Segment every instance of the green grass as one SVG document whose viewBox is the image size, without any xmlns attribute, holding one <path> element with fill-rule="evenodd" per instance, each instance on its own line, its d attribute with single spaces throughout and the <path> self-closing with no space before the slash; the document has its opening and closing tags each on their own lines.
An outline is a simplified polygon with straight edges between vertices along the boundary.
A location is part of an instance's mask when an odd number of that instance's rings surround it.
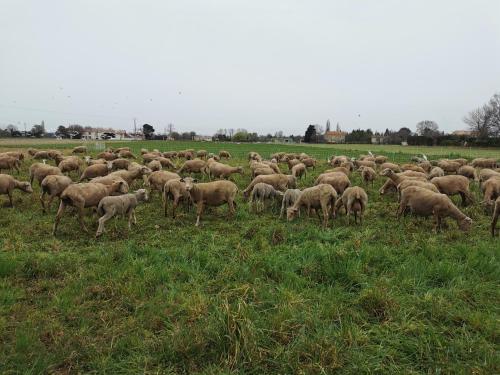
<svg viewBox="0 0 500 375">
<path fill-rule="evenodd" d="M 207 210 L 198 229 L 194 227 L 195 213 L 180 208 L 178 219 L 164 218 L 158 194 L 137 210 L 138 225 L 129 233 L 124 218 L 108 222 L 108 232 L 98 240 L 81 233 L 74 213 L 64 215 L 57 238 L 49 235 L 55 214 L 55 205 L 49 215 L 42 214 L 37 198 L 38 187 L 33 196 L 15 192 L 15 209 L 0 207 L 0 374 L 34 373 L 199 373 L 208 374 L 231 373 L 319 373 L 467 373 L 488 374 L 499 373 L 499 241 L 490 237 L 488 230 L 489 218 L 478 204 L 463 209 L 475 221 L 469 234 L 460 233 L 455 222 L 448 220 L 449 229 L 435 235 L 431 219 L 407 217 L 400 221 L 394 219 L 397 206 L 394 196 L 379 197 L 377 190 L 384 181 L 380 179 L 368 191 L 370 201 L 364 225 L 347 225 L 344 214 L 337 218 L 328 230 L 321 229 L 317 217 L 302 217 L 291 223 L 278 219 L 276 206 L 260 214 L 251 213 L 239 196 L 236 217 L 228 221 L 225 207 Z M 301 150 L 318 156 L 332 148 L 272 145 L 196 144 L 192 148 L 226 149 L 238 157 L 229 163 L 247 165 L 243 159 L 251 148 L 266 155 L 275 150 Z M 194 143 L 132 142 L 134 150 L 157 147 L 163 150 L 189 148 Z M 299 184 L 308 187 L 326 165 L 322 165 Z M 241 190 L 249 181 L 249 175 L 235 178 Z M 89 216 L 86 221 L 95 232 L 97 221 Z M 481 198 L 477 185 L 472 185 L 478 202 Z M 360 185 L 359 175 L 353 174 L 352 182 Z M 25 163 L 21 176 L 26 177 L 29 163 Z M 407 161 L 411 154 L 401 154 L 400 161 Z M 357 151 L 345 150 L 349 156 Z"/>
</svg>

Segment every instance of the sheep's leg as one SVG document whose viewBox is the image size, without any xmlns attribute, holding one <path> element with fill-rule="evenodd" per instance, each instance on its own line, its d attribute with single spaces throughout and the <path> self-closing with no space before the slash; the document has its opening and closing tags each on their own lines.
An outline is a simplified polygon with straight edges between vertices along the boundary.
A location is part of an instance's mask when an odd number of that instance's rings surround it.
<svg viewBox="0 0 500 375">
<path fill-rule="evenodd" d="M 283 199 L 280 211 L 279 219 L 282 219 L 284 211 L 285 205 L 285 203 Z"/>
<path fill-rule="evenodd" d="M 200 219 L 203 212 L 204 207 L 203 202 L 204 201 L 201 201 L 197 203 L 197 218 L 195 226 L 199 226 L 200 222 Z"/>
<path fill-rule="evenodd" d="M 46 205 L 47 210 L 50 211 L 51 205 L 53 201 L 56 196 L 55 195 L 51 195 L 50 194 L 49 199 Z"/>
<path fill-rule="evenodd" d="M 327 228 L 328 224 L 328 218 L 329 220 L 328 212 L 328 208 L 327 204 L 322 204 L 323 219 L 323 227 L 326 228 Z M 318 214 L 319 216 L 319 213 Z"/>
<path fill-rule="evenodd" d="M 43 190 L 39 197 L 42 207 L 42 211 L 45 213 L 46 213 L 46 209 L 44 199 L 45 193 Z"/>
<path fill-rule="evenodd" d="M 349 226 L 350 222 L 350 215 L 351 211 L 350 208 L 346 207 L 346 211 L 347 223 Z"/>
<path fill-rule="evenodd" d="M 176 209 L 178 205 L 180 197 L 178 196 L 174 196 L 173 203 L 173 209 L 172 216 L 175 220 L 176 214 Z"/>
<path fill-rule="evenodd" d="M 79 203 L 81 202 L 78 202 L 76 206 L 78 211 L 78 216 L 80 224 L 83 230 L 87 233 L 89 233 L 89 232 L 84 222 L 84 206 L 83 201 L 80 205 Z"/>
<path fill-rule="evenodd" d="M 12 192 L 11 191 L 7 191 L 9 192 L 7 193 L 9 198 L 10 206 L 10 207 L 14 207 L 13 204 L 12 196 Z"/>
<path fill-rule="evenodd" d="M 132 224 L 133 219 L 134 221 L 134 211 L 133 209 L 129 211 L 128 216 L 128 229 L 131 230 Z M 136 223 L 137 222 L 133 223 L 136 224 Z"/>
<path fill-rule="evenodd" d="M 228 203 L 229 213 L 232 217 L 235 214 L 234 199 L 235 198 L 230 197 L 229 199 L 228 197 Z"/>
<path fill-rule="evenodd" d="M 114 216 L 114 212 L 106 212 L 98 221 L 99 225 L 95 235 L 96 238 L 100 236 L 105 230 L 105 223 L 109 220 Z M 130 221 L 129 224 L 130 226 Z"/>
<path fill-rule="evenodd" d="M 164 215 L 166 217 L 167 217 L 168 205 L 168 196 L 167 198 L 166 194 L 162 194 L 163 199 Z M 174 210 L 174 219 L 175 217 L 175 209 Z M 174 203 L 175 204 L 175 200 Z M 175 205 L 173 206 L 175 207 Z"/>
<path fill-rule="evenodd" d="M 55 236 L 57 229 L 58 225 L 63 214 L 65 209 L 66 204 L 65 206 L 64 200 L 63 202 L 61 199 L 58 211 L 56 215 L 54 224 L 53 229 L 53 235 Z"/>
</svg>

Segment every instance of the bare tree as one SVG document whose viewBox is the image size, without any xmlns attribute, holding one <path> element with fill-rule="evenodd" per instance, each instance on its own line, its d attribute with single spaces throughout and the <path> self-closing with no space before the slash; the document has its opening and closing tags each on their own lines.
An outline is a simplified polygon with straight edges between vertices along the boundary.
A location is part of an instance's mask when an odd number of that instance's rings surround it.
<svg viewBox="0 0 500 375">
<path fill-rule="evenodd" d="M 491 130 L 491 120 L 493 112 L 489 106 L 486 104 L 482 106 L 471 111 L 470 111 L 468 115 L 464 117 L 463 121 L 469 126 L 470 130 L 476 133 L 479 138 L 488 138 Z"/>
<path fill-rule="evenodd" d="M 171 136 L 174 130 L 175 130 L 174 125 L 175 124 L 169 123 L 167 126 L 169 136 Z"/>
<path fill-rule="evenodd" d="M 438 125 L 435 121 L 427 120 L 423 120 L 425 121 L 420 121 L 416 126 L 416 132 L 421 136 L 429 136 L 431 137 L 436 135 L 439 133 L 439 129 Z"/>
<path fill-rule="evenodd" d="M 228 129 L 228 133 L 231 140 L 233 136 L 235 132 L 236 131 L 232 128 L 229 128 L 231 129 Z"/>
</svg>

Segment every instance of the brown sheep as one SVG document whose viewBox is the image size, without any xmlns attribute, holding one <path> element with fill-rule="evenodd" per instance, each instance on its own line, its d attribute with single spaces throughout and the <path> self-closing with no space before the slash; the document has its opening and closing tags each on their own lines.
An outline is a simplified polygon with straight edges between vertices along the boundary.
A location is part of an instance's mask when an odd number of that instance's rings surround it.
<svg viewBox="0 0 500 375">
<path fill-rule="evenodd" d="M 354 213 L 355 223 L 357 223 L 358 215 L 360 224 L 364 223 L 363 222 L 363 215 L 368 203 L 368 197 L 364 189 L 357 186 L 347 188 L 337 200 L 334 207 L 335 209 L 335 213 L 343 206 L 346 212 L 347 220 L 348 225 L 350 221 L 350 214 Z"/>
<path fill-rule="evenodd" d="M 150 152 L 149 153 L 141 155 L 143 160 L 143 164 L 144 162 L 145 164 L 151 162 L 151 161 L 156 159 L 162 155 L 160 155 L 158 154 L 160 153 L 156 153 Z"/>
<path fill-rule="evenodd" d="M 484 202 L 487 208 L 492 207 L 496 198 L 500 196 L 500 176 L 498 177 L 493 177 L 484 182 L 481 186 L 482 191 L 484 196 Z"/>
<path fill-rule="evenodd" d="M 375 157 L 375 163 L 380 165 L 386 163 L 388 159 L 387 157 L 382 155 L 379 155 Z"/>
<path fill-rule="evenodd" d="M 433 192 L 429 190 L 413 186 L 415 187 L 409 187 L 403 190 L 401 196 L 401 200 L 397 215 L 398 219 L 405 211 L 409 207 L 412 213 L 422 216 L 428 216 L 433 215 L 436 221 L 434 229 L 437 231 L 441 229 L 441 220 L 449 216 L 449 217 L 455 218 L 459 227 L 462 231 L 468 231 L 472 223 L 472 220 L 461 212 L 453 203 L 447 195 Z"/>
<path fill-rule="evenodd" d="M 27 152 L 28 152 L 29 155 L 33 157 L 39 150 L 32 148 L 28 148 Z"/>
<path fill-rule="evenodd" d="M 119 151 L 118 156 L 120 158 L 126 158 L 133 159 L 137 159 L 135 155 L 129 150 L 124 150 L 126 149 Z"/>
<path fill-rule="evenodd" d="M 243 194 L 244 198 L 247 198 L 252 189 L 254 185 L 260 182 L 266 183 L 272 186 L 277 190 L 284 191 L 288 188 L 296 188 L 296 179 L 294 176 L 281 174 L 273 174 L 271 175 L 262 175 L 255 177 L 245 190 L 244 189 Z"/>
<path fill-rule="evenodd" d="M 248 160 L 262 161 L 262 158 L 260 154 L 256 152 L 249 152 L 248 156 Z"/>
<path fill-rule="evenodd" d="M 374 169 L 370 167 L 365 167 L 363 166 L 358 169 L 361 171 L 361 175 L 363 180 L 365 183 L 366 184 L 371 183 L 372 187 L 373 186 L 373 182 L 376 180 L 377 174 Z"/>
<path fill-rule="evenodd" d="M 344 173 L 338 172 L 323 174 L 319 176 L 315 182 L 315 185 L 324 184 L 328 184 L 332 186 L 338 194 L 342 194 L 351 184 L 349 178 Z"/>
<path fill-rule="evenodd" d="M 61 171 L 63 173 L 69 173 L 75 170 L 78 174 L 82 163 L 81 159 L 71 159 L 67 158 L 69 159 L 63 159 L 63 160 L 59 162 L 58 167 Z"/>
<path fill-rule="evenodd" d="M 96 177 L 100 177 L 108 175 L 110 171 L 110 165 L 106 164 L 95 164 L 89 166 L 85 169 L 80 177 L 79 182 L 92 179 Z"/>
<path fill-rule="evenodd" d="M 197 159 L 193 159 L 195 160 L 187 160 L 177 172 L 178 174 L 183 172 L 191 174 L 192 173 L 198 173 L 205 174 L 205 170 L 206 162 L 203 160 Z"/>
<path fill-rule="evenodd" d="M 52 166 L 42 163 L 35 163 L 30 166 L 29 173 L 31 186 L 33 186 L 33 181 L 36 180 L 40 186 L 42 181 L 46 176 L 51 175 L 62 175 L 61 170 L 57 167 Z"/>
<path fill-rule="evenodd" d="M 201 159 L 207 159 L 208 151 L 206 150 L 199 150 L 196 152 L 196 156 Z"/>
<path fill-rule="evenodd" d="M 380 175 L 389 177 L 384 184 L 379 190 L 379 194 L 383 195 L 387 192 L 392 190 L 397 191 L 397 187 L 403 180 L 408 179 L 416 179 L 424 181 L 428 181 L 425 175 L 420 172 L 412 171 L 405 171 L 401 173 L 396 173 L 388 168 L 380 172 Z"/>
<path fill-rule="evenodd" d="M 4 152 L 0 153 L 0 157 L 7 156 L 13 157 L 19 160 L 19 161 L 23 161 L 24 160 L 24 156 L 23 152 L 19 151 L 7 151 L 9 152 Z"/>
<path fill-rule="evenodd" d="M 49 153 L 46 151 L 38 151 L 33 155 L 33 159 L 41 160 L 46 159 L 50 159 Z"/>
<path fill-rule="evenodd" d="M 252 178 L 263 175 L 271 175 L 276 174 L 274 170 L 272 168 L 265 166 L 267 167 L 261 167 L 253 169 L 252 170 L 252 175 L 251 173 Z"/>
<path fill-rule="evenodd" d="M 347 176 L 349 176 L 351 171 L 347 168 L 343 167 L 333 167 L 335 168 L 325 170 L 323 174 L 335 172 L 337 172 L 343 173 Z"/>
<path fill-rule="evenodd" d="M 458 169 L 461 167 L 460 163 L 447 160 L 440 160 L 437 165 L 438 166 L 446 173 L 457 173 Z"/>
<path fill-rule="evenodd" d="M 287 166 L 288 164 L 289 171 L 291 171 L 293 167 L 294 166 L 302 162 L 299 159 L 295 158 L 296 159 L 291 159 L 287 161 Z"/>
<path fill-rule="evenodd" d="M 306 167 L 304 163 L 298 163 L 292 167 L 291 172 L 292 175 L 297 178 L 302 178 L 302 176 L 307 176 Z"/>
<path fill-rule="evenodd" d="M 177 158 L 178 154 L 176 151 L 166 151 L 168 152 L 163 152 L 162 155 L 164 158 L 171 159 Z"/>
<path fill-rule="evenodd" d="M 420 167 L 424 170 L 425 173 L 429 173 L 430 172 L 432 168 L 432 164 L 428 161 L 421 161 L 423 162 L 419 162 L 418 165 Z"/>
<path fill-rule="evenodd" d="M 219 152 L 219 156 L 221 159 L 226 158 L 224 159 L 229 159 L 231 158 L 231 154 L 228 151 L 222 150 L 220 151 Z"/>
<path fill-rule="evenodd" d="M 401 167 L 402 170 L 405 171 L 409 170 L 418 172 L 426 174 L 426 171 L 421 167 L 416 165 L 410 164 L 403 164 Z"/>
<path fill-rule="evenodd" d="M 5 174 L 0 174 L 0 195 L 5 194 L 9 196 L 10 207 L 14 207 L 13 206 L 12 194 L 14 189 L 18 189 L 24 192 L 28 193 L 32 193 L 33 191 L 32 187 L 31 187 L 30 183 L 16 180 L 12 176 Z"/>
<path fill-rule="evenodd" d="M 493 158 L 477 158 L 473 160 L 472 159 L 471 165 L 475 168 L 489 168 L 491 169 L 496 168 L 497 164 L 497 160 Z"/>
<path fill-rule="evenodd" d="M 500 177 L 500 172 L 498 172 L 494 170 L 486 168 L 484 169 L 482 169 L 479 173 L 479 180 L 482 184 L 483 183 L 492 177 Z"/>
<path fill-rule="evenodd" d="M 145 166 L 140 166 L 137 168 L 129 168 L 129 170 L 120 170 L 113 172 L 112 172 L 108 175 L 113 176 L 117 176 L 121 177 L 127 182 L 129 186 L 132 186 L 134 180 L 139 179 L 144 176 L 150 175 L 151 171 L 152 170 Z"/>
<path fill-rule="evenodd" d="M 431 181 L 438 189 L 442 193 L 451 196 L 458 194 L 462 197 L 462 205 L 465 206 L 467 201 L 474 202 L 473 197 L 469 190 L 469 181 L 466 177 L 458 175 L 447 175 L 449 176 L 437 177 L 433 178 Z"/>
<path fill-rule="evenodd" d="M 151 193 L 154 191 L 163 192 L 163 189 L 167 181 L 174 179 L 178 179 L 182 178 L 177 174 L 172 172 L 165 171 L 157 171 L 153 172 L 148 176 L 146 186 L 150 186 Z"/>
<path fill-rule="evenodd" d="M 354 163 L 357 168 L 362 167 L 360 166 L 365 166 L 370 167 L 373 169 L 377 168 L 376 167 L 376 165 L 374 161 L 360 160 L 355 160 Z"/>
<path fill-rule="evenodd" d="M 317 162 L 316 159 L 308 157 L 301 160 L 302 162 L 306 167 L 307 168 L 312 168 L 314 171 Z"/>
<path fill-rule="evenodd" d="M 160 163 L 163 168 L 166 168 L 175 169 L 175 165 L 173 163 L 169 158 L 162 157 L 158 157 L 154 160 L 156 160 Z"/>
<path fill-rule="evenodd" d="M 428 177 L 431 179 L 435 177 L 441 177 L 445 175 L 445 174 L 442 168 L 435 166 L 437 167 L 433 167 L 430 172 Z"/>
<path fill-rule="evenodd" d="M 449 159 L 450 161 L 458 163 L 462 166 L 466 165 L 468 164 L 468 160 L 463 158 L 458 158 L 456 159 Z"/>
<path fill-rule="evenodd" d="M 298 189 L 287 189 L 284 194 L 283 196 L 280 213 L 279 217 L 280 219 L 282 218 L 284 213 L 289 207 L 293 206 L 298 199 L 301 193 L 302 192 Z M 298 212 L 299 218 L 300 216 L 300 207 Z"/>
<path fill-rule="evenodd" d="M 491 233 L 494 238 L 495 234 L 496 231 L 498 235 L 498 230 L 496 230 L 496 226 L 498 219 L 498 218 L 500 215 L 500 197 L 498 197 L 495 202 L 494 207 L 491 225 Z"/>
<path fill-rule="evenodd" d="M 42 180 L 41 185 L 41 193 L 39 198 L 41 203 L 43 212 L 47 212 L 47 208 L 49 211 L 54 198 L 57 197 L 59 198 L 62 193 L 67 187 L 73 183 L 70 177 L 62 175 L 48 175 Z M 48 193 L 49 199 L 46 204 L 44 198 Z"/>
<path fill-rule="evenodd" d="M 329 211 L 331 211 L 333 219 L 335 216 L 335 212 L 334 208 L 337 195 L 336 191 L 331 185 L 325 184 L 321 184 L 316 186 L 304 189 L 293 206 L 287 209 L 287 217 L 288 221 L 293 220 L 301 207 L 305 207 L 309 218 L 311 209 L 316 209 L 319 218 L 319 209 L 321 208 L 323 215 L 323 226 L 325 229 L 328 225 Z"/>
<path fill-rule="evenodd" d="M 53 227 L 53 235 L 55 236 L 59 222 L 65 210 L 66 206 L 72 206 L 78 209 L 78 215 L 81 227 L 87 234 L 88 230 L 84 222 L 84 208 L 93 207 L 97 207 L 101 199 L 114 193 L 119 193 L 124 194 L 128 192 L 128 187 L 122 182 L 115 182 L 110 185 L 106 185 L 99 183 L 79 183 L 68 186 L 63 192 L 60 197 L 60 203 Z"/>
<path fill-rule="evenodd" d="M 20 164 L 20 160 L 14 157 L 10 156 L 5 155 L 7 156 L 1 156 L 0 159 L 0 172 L 1 174 L 2 170 L 7 170 L 12 171 L 14 168 L 19 174 L 20 170 L 19 168 Z"/>
<path fill-rule="evenodd" d="M 107 161 L 111 161 L 116 159 L 119 157 L 115 154 L 110 152 L 105 152 L 107 151 L 103 152 L 102 152 L 97 155 L 97 158 L 99 158 L 103 159 Z"/>
<path fill-rule="evenodd" d="M 162 164 L 157 160 L 153 160 L 147 164 L 147 167 L 152 171 L 158 171 L 162 170 Z"/>
<path fill-rule="evenodd" d="M 74 147 L 72 151 L 73 154 L 82 153 L 87 153 L 87 147 L 85 146 L 76 146 L 78 147 Z"/>
<path fill-rule="evenodd" d="M 472 180 L 477 180 L 476 170 L 471 166 L 465 165 L 463 165 L 458 169 L 457 174 L 468 178 Z"/>
<path fill-rule="evenodd" d="M 229 177 L 233 174 L 235 173 L 239 173 L 242 175 L 244 174 L 243 169 L 241 166 L 235 167 L 216 162 L 214 162 L 209 164 L 208 167 L 208 171 L 209 177 L 212 177 L 224 179 Z"/>
<path fill-rule="evenodd" d="M 192 203 L 190 194 L 186 189 L 186 184 L 179 178 L 175 178 L 173 179 L 169 179 L 165 184 L 163 190 L 163 194 L 164 214 L 167 218 L 168 210 L 168 201 L 171 197 L 173 201 L 172 218 L 176 219 L 176 210 L 180 200 L 182 200 L 188 204 Z"/>
<path fill-rule="evenodd" d="M 346 163 L 351 161 L 349 157 L 342 155 L 340 156 L 332 156 L 329 163 L 332 167 L 339 166 L 341 166 L 342 163 Z"/>
<path fill-rule="evenodd" d="M 131 163 L 130 160 L 123 158 L 119 158 L 112 161 L 108 162 L 111 170 L 126 169 L 128 169 Z"/>
<path fill-rule="evenodd" d="M 227 203 L 228 205 L 230 216 L 234 215 L 235 211 L 235 197 L 238 191 L 238 187 L 232 181 L 222 180 L 204 183 L 196 183 L 197 181 L 189 177 L 180 180 L 185 183 L 187 192 L 188 191 L 193 202 L 197 208 L 197 218 L 195 226 L 199 226 L 201 217 L 205 206 L 219 206 Z"/>
<path fill-rule="evenodd" d="M 392 163 L 387 162 L 380 165 L 380 170 L 389 169 L 393 170 L 396 173 L 400 173 L 401 171 L 401 169 L 399 165 Z"/>
</svg>

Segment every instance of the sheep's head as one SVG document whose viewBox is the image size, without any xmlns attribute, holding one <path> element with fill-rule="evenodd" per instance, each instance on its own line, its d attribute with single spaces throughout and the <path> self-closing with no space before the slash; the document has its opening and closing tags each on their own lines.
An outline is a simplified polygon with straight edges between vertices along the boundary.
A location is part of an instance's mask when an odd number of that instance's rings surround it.
<svg viewBox="0 0 500 375">
<path fill-rule="evenodd" d="M 184 177 L 186 178 L 181 178 L 180 182 L 181 182 L 185 183 L 185 187 L 188 192 L 192 189 L 195 183 L 197 183 L 197 179 L 194 179 L 190 177 Z"/>
<path fill-rule="evenodd" d="M 468 217 L 464 217 L 458 224 L 460 230 L 465 231 L 469 231 L 472 224 L 472 219 Z"/>
<path fill-rule="evenodd" d="M 380 172 L 381 177 L 382 176 L 390 176 L 394 174 L 394 172 L 389 168 L 387 168 L 385 169 Z"/>
<path fill-rule="evenodd" d="M 152 173 L 152 170 L 149 168 L 145 166 L 142 166 L 141 169 L 141 174 L 144 175 L 148 175 Z"/>
<path fill-rule="evenodd" d="M 237 172 L 241 174 L 242 175 L 244 175 L 244 172 L 243 167 L 239 166 L 238 168 L 237 166 Z"/>
<path fill-rule="evenodd" d="M 288 221 L 292 221 L 297 215 L 298 211 L 298 208 L 290 207 L 287 210 L 287 219 Z"/>
<path fill-rule="evenodd" d="M 297 182 L 297 180 L 295 176 L 289 175 L 287 176 L 288 180 L 288 188 L 296 188 Z"/>
<path fill-rule="evenodd" d="M 111 171 L 113 169 L 113 165 L 112 161 L 107 161 L 107 165 L 108 171 Z"/>
<path fill-rule="evenodd" d="M 135 194 L 139 202 L 140 201 L 148 201 L 149 199 L 149 195 L 147 190 L 145 189 L 140 189 L 136 191 Z"/>
<path fill-rule="evenodd" d="M 29 182 L 23 182 L 19 185 L 19 189 L 23 191 L 24 192 L 29 193 L 33 193 L 33 190 Z"/>
</svg>

